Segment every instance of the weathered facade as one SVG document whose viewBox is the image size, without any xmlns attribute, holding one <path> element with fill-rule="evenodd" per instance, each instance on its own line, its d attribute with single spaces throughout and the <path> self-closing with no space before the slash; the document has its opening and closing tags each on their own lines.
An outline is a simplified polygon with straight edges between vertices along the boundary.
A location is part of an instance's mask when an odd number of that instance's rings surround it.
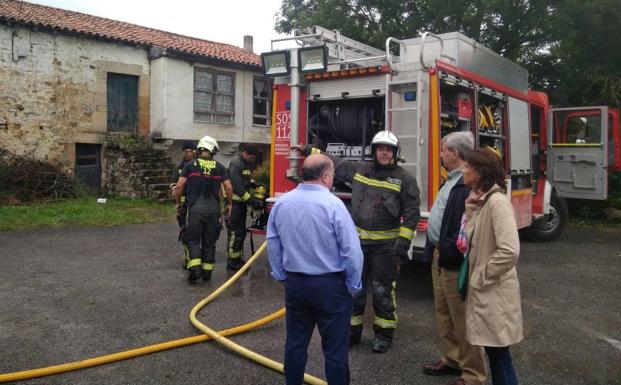
<svg viewBox="0 0 621 385">
<path fill-rule="evenodd" d="M 260 71 L 260 58 L 248 49 L 183 36 L 98 17 L 12 0 L 0 0 L 0 147 L 18 155 L 26 155 L 60 165 L 67 170 L 74 171 L 95 186 L 105 185 L 110 176 L 107 168 L 119 168 L 106 163 L 118 157 L 107 157 L 106 140 L 108 133 L 124 133 L 148 136 L 168 149 L 167 154 L 174 162 L 180 157 L 180 143 L 184 140 L 197 140 L 208 133 L 219 141 L 223 156 L 232 153 L 239 142 L 270 143 L 269 88 Z"/>
<path fill-rule="evenodd" d="M 26 154 L 71 168 L 75 166 L 75 144 L 104 144 L 107 130 L 107 77 L 109 73 L 127 74 L 138 78 L 138 104 L 136 133 L 149 134 L 150 104 L 150 67 L 145 50 L 135 47 L 35 30 L 23 27 L 0 24 L 0 124 L 0 145 L 18 155 Z"/>
</svg>

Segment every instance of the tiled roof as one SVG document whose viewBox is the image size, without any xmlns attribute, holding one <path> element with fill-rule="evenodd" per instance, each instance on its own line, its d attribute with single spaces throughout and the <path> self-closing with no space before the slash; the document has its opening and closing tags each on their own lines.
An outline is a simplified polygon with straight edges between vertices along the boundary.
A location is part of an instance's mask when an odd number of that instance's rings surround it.
<svg viewBox="0 0 621 385">
<path fill-rule="evenodd" d="M 0 0 L 0 21 L 44 27 L 61 32 L 76 33 L 130 44 L 143 45 L 153 45 L 186 53 L 252 66 L 262 66 L 259 56 L 232 45 L 220 43 L 194 38 L 114 20 L 56 8 L 14 0 Z"/>
</svg>

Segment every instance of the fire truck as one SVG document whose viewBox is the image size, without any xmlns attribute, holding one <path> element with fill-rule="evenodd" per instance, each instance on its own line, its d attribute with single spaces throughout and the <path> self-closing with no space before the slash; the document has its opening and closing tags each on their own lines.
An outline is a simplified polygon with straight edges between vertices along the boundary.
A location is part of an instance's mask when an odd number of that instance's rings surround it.
<svg viewBox="0 0 621 385">
<path fill-rule="evenodd" d="M 289 147 L 298 143 L 314 145 L 335 156 L 362 162 L 371 161 L 370 140 L 379 130 L 389 130 L 399 136 L 403 166 L 417 179 L 421 194 L 421 217 L 412 247 L 423 248 L 429 212 L 442 182 L 443 174 L 440 158 L 440 142 L 443 136 L 455 131 L 471 131 L 477 147 L 491 147 L 501 155 L 506 169 L 508 192 L 515 210 L 518 227 L 534 240 L 543 241 L 557 239 L 569 217 L 565 198 L 607 199 L 607 173 L 621 170 L 621 144 L 619 132 L 619 110 L 604 107 L 552 108 L 546 94 L 528 89 L 528 74 L 525 69 L 458 32 L 440 34 L 426 33 L 411 39 L 388 38 L 383 51 L 346 37 L 335 31 L 316 26 L 289 38 L 273 40 L 271 46 L 285 40 L 295 41 L 299 47 L 263 53 L 262 59 L 266 75 L 274 79 L 273 91 L 270 202 L 297 185 L 301 157 Z M 334 193 L 346 200 L 351 196 L 349 186 L 336 184 Z"/>
</svg>

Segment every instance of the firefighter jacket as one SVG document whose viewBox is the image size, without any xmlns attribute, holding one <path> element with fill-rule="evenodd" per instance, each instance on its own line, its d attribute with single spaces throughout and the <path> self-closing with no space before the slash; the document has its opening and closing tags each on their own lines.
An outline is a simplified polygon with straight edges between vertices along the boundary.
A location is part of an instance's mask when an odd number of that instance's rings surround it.
<svg viewBox="0 0 621 385">
<path fill-rule="evenodd" d="M 172 182 L 170 186 L 171 187 L 175 186 L 175 185 L 179 178 L 182 172 L 184 167 L 187 163 L 190 163 L 194 160 L 189 160 L 182 159 L 175 169 L 173 171 L 173 178 Z M 185 195 L 180 196 L 180 202 L 184 204 L 186 199 Z"/>
<path fill-rule="evenodd" d="M 229 179 L 227 169 L 220 163 L 211 159 L 200 159 L 199 158 L 185 165 L 180 175 L 187 178 L 184 194 L 185 194 L 188 207 L 192 207 L 199 198 L 203 198 L 219 207 L 219 199 L 221 187 L 221 183 Z"/>
<path fill-rule="evenodd" d="M 251 198 L 251 194 L 249 190 L 254 186 L 251 180 L 251 175 L 252 169 L 250 164 L 245 161 L 241 155 L 232 159 L 229 164 L 228 172 L 233 188 L 233 201 L 243 203 L 247 202 Z"/>
<path fill-rule="evenodd" d="M 384 167 L 372 162 L 361 162 L 347 161 L 328 155 L 335 162 L 335 180 L 350 185 L 352 189 L 351 214 L 358 231 L 362 244 L 370 244 L 382 241 L 393 240 L 401 237 L 410 242 L 414 236 L 416 227 L 420 217 L 420 193 L 415 178 L 408 172 L 398 165 Z M 321 152 L 314 148 L 309 152 L 316 153 Z"/>
</svg>

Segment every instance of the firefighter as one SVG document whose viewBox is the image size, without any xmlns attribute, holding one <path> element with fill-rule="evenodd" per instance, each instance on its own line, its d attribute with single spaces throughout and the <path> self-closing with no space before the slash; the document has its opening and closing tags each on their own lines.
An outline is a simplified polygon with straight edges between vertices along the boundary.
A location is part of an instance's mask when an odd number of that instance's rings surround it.
<svg viewBox="0 0 621 385">
<path fill-rule="evenodd" d="M 370 284 L 375 315 L 373 326 L 375 337 L 372 346 L 372 352 L 385 353 L 391 347 L 394 331 L 397 326 L 396 301 L 395 291 L 401 261 L 408 259 L 408 252 L 420 215 L 420 194 L 415 178 L 401 167 L 397 165 L 400 150 L 398 137 L 388 131 L 380 131 L 373 138 L 371 143 L 373 162 L 353 162 L 331 157 L 336 165 L 336 180 L 352 185 L 351 213 L 359 235 L 364 256 L 363 288 L 354 298 L 351 322 L 350 344 L 354 345 L 360 343 L 363 327 L 363 315 L 366 303 L 367 288 Z M 306 154 L 322 152 L 320 150 L 301 145 L 292 147 Z"/>
<path fill-rule="evenodd" d="M 258 154 L 258 150 L 256 146 L 251 144 L 245 144 L 241 154 L 230 161 L 228 170 L 233 188 L 233 205 L 231 215 L 227 225 L 228 234 L 227 239 L 227 249 L 228 253 L 227 270 L 239 270 L 245 263 L 243 256 L 243 246 L 247 230 L 246 223 L 249 204 L 255 209 L 259 210 L 263 207 L 261 201 L 251 195 L 250 189 L 255 186 L 251 178 L 251 173 L 256 167 L 256 159 Z"/>
<path fill-rule="evenodd" d="M 189 272 L 188 280 L 193 284 L 201 278 L 206 281 L 210 280 L 215 261 L 215 246 L 220 234 L 222 217 L 220 198 L 221 185 L 223 185 L 228 198 L 224 210 L 225 219 L 230 215 L 232 205 L 231 198 L 233 193 L 227 170 L 223 165 L 212 158 L 218 150 L 218 145 L 214 138 L 205 135 L 197 144 L 197 159 L 185 165 L 178 180 L 175 192 L 177 200 L 177 209 L 181 210 L 183 206 L 179 198 L 185 193 L 187 208 L 187 237 L 190 259 L 187 265 Z"/>
<path fill-rule="evenodd" d="M 187 206 L 185 202 L 185 196 L 181 194 L 180 201 L 182 208 L 177 213 L 177 219 L 180 229 L 178 237 L 178 241 L 182 242 L 184 253 L 184 259 L 183 268 L 185 269 L 189 260 L 189 250 L 187 242 L 187 228 L 186 224 L 187 210 Z M 182 145 L 182 150 L 183 152 L 182 159 L 173 172 L 173 182 L 170 187 L 173 198 L 175 195 L 176 183 L 185 165 L 193 160 L 196 147 L 192 141 L 184 141 Z"/>
</svg>

